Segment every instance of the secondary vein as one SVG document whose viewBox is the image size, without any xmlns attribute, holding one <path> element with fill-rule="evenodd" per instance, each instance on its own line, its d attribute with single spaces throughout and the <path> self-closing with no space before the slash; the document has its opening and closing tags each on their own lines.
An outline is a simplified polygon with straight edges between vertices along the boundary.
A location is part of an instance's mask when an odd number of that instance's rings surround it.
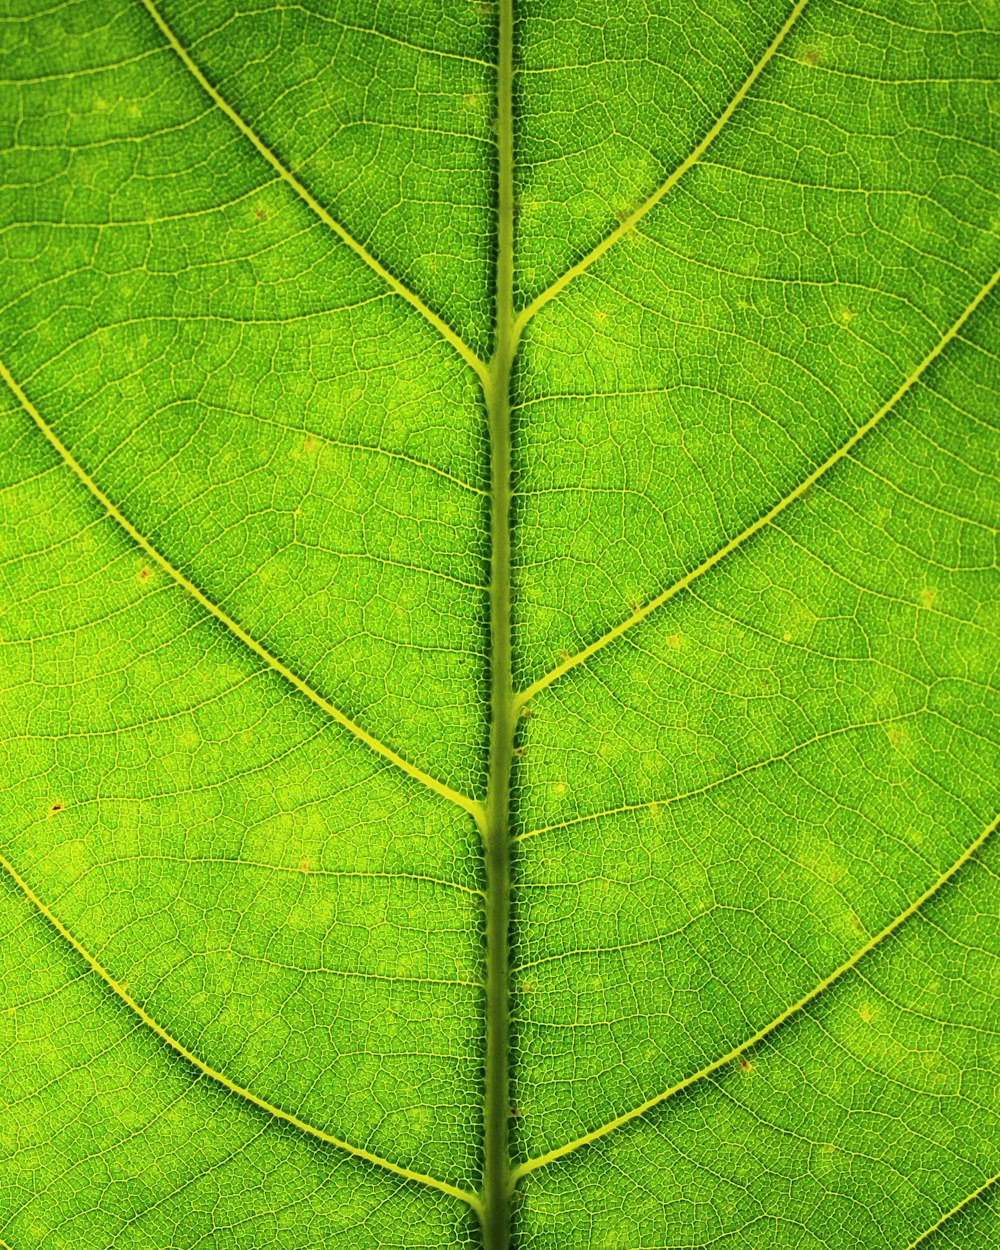
<svg viewBox="0 0 1000 1250">
<path fill-rule="evenodd" d="M 984 1194 L 1000 1180 L 1000 1172 L 998 1172 L 966 1196 L 953 1207 L 942 1215 L 937 1221 L 907 1246 L 905 1250 L 914 1250 L 925 1242 L 947 1222 L 955 1216 L 976 1199 Z"/>
<path fill-rule="evenodd" d="M 106 495 L 50 427 L 1 359 L 0 376 L 43 436 L 77 478 L 110 516 L 148 556 L 203 608 L 225 627 L 270 668 L 281 676 L 338 724 L 376 753 L 389 761 L 409 776 L 470 814 L 481 827 L 484 817 L 482 805 L 477 801 L 456 791 L 411 763 L 365 730 L 317 691 L 252 636 L 163 555 L 132 523 Z"/>
<path fill-rule="evenodd" d="M 477 1196 L 461 1188 L 395 1163 L 363 1148 L 351 1144 L 268 1102 L 205 1063 L 160 1025 L 83 945 L 40 898 L 6 858 L 0 854 L 0 866 L 30 903 L 127 1007 L 163 1042 L 201 1073 L 272 1117 L 289 1124 L 307 1135 L 331 1145 L 353 1156 L 408 1180 L 428 1186 L 464 1202 L 478 1212 L 481 1205 Z"/>
<path fill-rule="evenodd" d="M 487 374 L 487 366 L 458 334 L 413 291 L 394 275 L 323 206 L 308 189 L 225 99 L 209 80 L 163 17 L 152 0 L 141 1 L 169 46 L 213 103 L 249 141 L 276 173 L 319 218 L 374 272 L 394 291 L 422 315 L 476 373 L 484 381 Z"/>
<path fill-rule="evenodd" d="M 588 660 L 612 642 L 621 637 L 747 542 L 751 538 L 772 523 L 787 507 L 800 498 L 831 469 L 848 455 L 882 420 L 912 388 L 948 345 L 956 338 L 967 321 L 1000 281 L 999 267 L 978 291 L 957 318 L 884 404 L 823 462 L 758 519 L 669 587 L 637 609 L 626 619 L 573 655 L 568 657 L 517 695 L 514 708 L 519 711 L 525 703 L 565 674 Z"/>
<path fill-rule="evenodd" d="M 727 1053 L 637 1106 L 595 1129 L 518 1166 L 512 1171 L 512 1187 L 524 1176 L 585 1146 L 593 1143 L 646 1114 L 673 1096 L 689 1088 L 737 1059 L 799 1013 L 853 968 L 913 916 L 976 855 L 1000 825 L 999 814 L 965 850 L 924 892 L 849 958 L 783 1012 Z"/>
<path fill-rule="evenodd" d="M 568 269 L 518 314 L 514 324 L 515 341 L 519 338 L 525 327 L 538 311 L 565 289 L 572 280 L 583 273 L 614 246 L 619 240 L 633 231 L 638 224 L 663 198 L 691 167 L 698 162 L 728 122 L 795 24 L 809 0 L 797 0 L 787 19 L 715 122 L 682 163 L 677 166 L 650 196 L 580 260 Z"/>
</svg>

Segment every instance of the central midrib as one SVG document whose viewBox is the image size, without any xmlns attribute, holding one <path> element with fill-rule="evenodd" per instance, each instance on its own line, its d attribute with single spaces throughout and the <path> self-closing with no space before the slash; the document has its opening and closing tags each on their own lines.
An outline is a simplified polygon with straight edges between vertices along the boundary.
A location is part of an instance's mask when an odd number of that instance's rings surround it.
<svg viewBox="0 0 1000 1250">
<path fill-rule="evenodd" d="M 490 632 L 491 664 L 491 718 L 487 816 L 484 838 L 486 861 L 486 940 L 487 984 L 485 1034 L 484 1163 L 481 1217 L 485 1250 L 508 1250 L 510 1238 L 511 1167 L 508 1138 L 510 1104 L 509 1071 L 510 855 L 510 782 L 516 716 L 511 667 L 510 410 L 511 369 L 516 348 L 513 299 L 513 0 L 501 0 L 499 7 L 497 93 L 497 141 L 498 145 L 496 266 L 494 350 L 484 387 L 488 417 L 491 465 Z"/>
</svg>

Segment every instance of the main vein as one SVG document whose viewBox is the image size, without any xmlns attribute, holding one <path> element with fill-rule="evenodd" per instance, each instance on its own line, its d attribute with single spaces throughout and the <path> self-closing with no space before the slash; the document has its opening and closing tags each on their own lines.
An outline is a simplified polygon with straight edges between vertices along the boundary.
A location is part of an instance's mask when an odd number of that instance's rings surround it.
<svg viewBox="0 0 1000 1250">
<path fill-rule="evenodd" d="M 480 1202 L 476 1195 L 433 1177 L 406 1168 L 365 1149 L 351 1144 L 266 1101 L 203 1062 L 154 1019 L 80 942 L 54 913 L 35 893 L 27 882 L 6 858 L 0 855 L 0 865 L 24 896 L 56 931 L 129 1009 L 163 1042 L 201 1073 L 270 1116 L 294 1127 L 307 1135 L 408 1180 L 420 1183 L 463 1201 L 479 1212 Z"/>
<path fill-rule="evenodd" d="M 916 367 L 901 383 L 886 402 L 822 463 L 758 519 L 669 587 L 637 609 L 627 618 L 581 650 L 565 659 L 516 696 L 514 709 L 519 710 L 529 700 L 568 672 L 587 661 L 611 643 L 625 634 L 768 526 L 795 501 L 801 498 L 830 470 L 851 453 L 913 387 L 929 367 L 956 337 L 967 321 L 1000 281 L 999 267 L 980 289 Z"/>
<path fill-rule="evenodd" d="M 501 0 L 499 7 L 497 97 L 498 136 L 497 243 L 494 352 L 485 389 L 491 456 L 491 583 L 490 587 L 491 719 L 487 819 L 484 834 L 487 880 L 486 930 L 487 986 L 485 1044 L 483 1215 L 484 1250 L 507 1250 L 510 1244 L 509 1065 L 510 860 L 510 790 L 515 714 L 511 664 L 510 409 L 509 395 L 515 344 L 513 321 L 514 247 L 513 94 L 513 0 Z"/>
<path fill-rule="evenodd" d="M 0 376 L 44 437 L 78 479 L 105 510 L 129 536 L 165 573 L 250 650 L 343 728 L 347 730 L 373 751 L 434 792 L 465 810 L 481 825 L 483 820 L 483 809 L 480 803 L 456 791 L 403 758 L 352 720 L 261 644 L 211 599 L 152 544 L 113 503 L 76 459 L 44 419 L 1 359 Z"/>
<path fill-rule="evenodd" d="M 490 550 L 490 778 L 487 790 L 484 846 L 486 858 L 486 1047 L 484 1118 L 484 1168 L 482 1172 L 482 1238 L 485 1250 L 508 1250 L 510 1243 L 510 1074 L 510 787 L 516 719 L 511 664 L 510 563 L 510 379 L 516 344 L 514 332 L 514 0 L 500 0 L 496 84 L 497 173 L 495 339 L 485 397 L 490 430 L 490 465 L 492 500 Z"/>
<path fill-rule="evenodd" d="M 816 984 L 811 990 L 742 1042 L 723 1055 L 632 1109 L 614 1118 L 597 1128 L 518 1166 L 511 1174 L 512 1186 L 528 1174 L 606 1136 L 649 1112 L 667 1100 L 736 1060 L 745 1052 L 758 1044 L 810 1004 L 894 933 L 921 908 L 974 857 L 1000 825 L 998 815 L 950 866 L 917 898 L 847 960 Z"/>
<path fill-rule="evenodd" d="M 486 365 L 455 331 L 413 291 L 394 275 L 327 210 L 263 140 L 223 97 L 206 76 L 160 13 L 153 0 L 141 1 L 170 47 L 214 104 L 232 122 L 276 173 L 297 195 L 323 223 L 327 226 L 373 271 L 397 294 L 419 312 L 474 370 L 485 383 Z"/>
<path fill-rule="evenodd" d="M 519 313 L 514 324 L 515 340 L 519 338 L 525 327 L 538 311 L 565 289 L 571 281 L 586 271 L 621 239 L 632 232 L 638 224 L 663 198 L 694 164 L 698 162 L 732 117 L 791 30 L 805 8 L 809 0 L 798 0 L 785 22 L 709 130 L 681 164 L 674 169 L 653 193 L 580 260 L 568 269 Z"/>
</svg>

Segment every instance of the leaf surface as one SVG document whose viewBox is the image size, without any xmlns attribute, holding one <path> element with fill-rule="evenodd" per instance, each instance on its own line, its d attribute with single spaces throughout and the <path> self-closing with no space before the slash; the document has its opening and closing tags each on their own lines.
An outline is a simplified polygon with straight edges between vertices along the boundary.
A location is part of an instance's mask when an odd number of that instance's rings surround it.
<svg viewBox="0 0 1000 1250">
<path fill-rule="evenodd" d="M 995 12 L 983 5 L 724 4 L 220 3 L 96 0 L 47 7 L 9 4 L 0 27 L 1 207 L 0 642 L 4 813 L 0 843 L 0 1242 L 11 1250 L 484 1246 L 484 1250 L 657 1250 L 677 1247 L 902 1250 L 1000 1246 L 1000 924 L 997 532 L 1000 509 Z"/>
</svg>

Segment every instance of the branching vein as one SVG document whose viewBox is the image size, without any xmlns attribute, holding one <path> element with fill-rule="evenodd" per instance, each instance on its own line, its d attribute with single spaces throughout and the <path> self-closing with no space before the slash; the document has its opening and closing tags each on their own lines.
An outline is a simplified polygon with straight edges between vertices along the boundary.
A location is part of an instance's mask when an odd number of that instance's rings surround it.
<svg viewBox="0 0 1000 1250">
<path fill-rule="evenodd" d="M 621 239 L 629 234 L 678 182 L 690 168 L 698 162 L 726 125 L 787 36 L 805 8 L 809 0 L 798 0 L 787 19 L 711 128 L 685 159 L 647 199 L 579 261 L 567 270 L 518 314 L 514 324 L 515 339 L 519 338 L 525 327 L 538 311 L 565 289 L 571 281 L 586 271 Z"/>
<path fill-rule="evenodd" d="M 564 675 L 585 662 L 640 623 L 768 526 L 795 501 L 801 498 L 832 468 L 847 457 L 913 387 L 937 358 L 958 335 L 967 321 L 1000 281 L 999 267 L 980 289 L 928 353 L 877 412 L 792 490 L 749 526 L 672 585 L 637 609 L 625 620 L 573 655 L 568 657 L 516 696 L 515 706 L 518 711 L 529 700 Z"/>
<path fill-rule="evenodd" d="M 512 1171 L 512 1186 L 516 1184 L 522 1177 L 610 1134 L 616 1130 L 643 1116 L 673 1096 L 685 1090 L 729 1064 L 763 1040 L 810 1004 L 894 933 L 915 914 L 977 854 L 1000 824 L 998 815 L 951 866 L 938 877 L 923 893 L 848 959 L 774 1019 L 725 1054 L 634 1108 L 614 1118 L 603 1125 L 575 1139 L 521 1164 Z"/>
<path fill-rule="evenodd" d="M 294 672 L 252 636 L 167 559 L 122 513 L 84 469 L 44 419 L 4 363 L 0 360 L 0 376 L 47 441 L 102 507 L 172 580 L 184 590 L 256 655 L 337 723 L 372 750 L 395 765 L 402 771 L 434 792 L 465 810 L 481 825 L 483 820 L 483 808 L 477 801 L 459 793 L 406 760 L 361 727 Z"/>
<path fill-rule="evenodd" d="M 206 1064 L 169 1033 L 153 1018 L 79 941 L 40 898 L 6 858 L 0 855 L 0 865 L 24 896 L 55 930 L 128 1008 L 163 1042 L 201 1073 L 267 1114 L 292 1126 L 311 1137 L 333 1146 L 353 1156 L 408 1180 L 428 1186 L 466 1203 L 478 1211 L 481 1204 L 477 1196 L 461 1188 L 402 1166 L 360 1147 L 351 1144 L 266 1101 Z"/>
<path fill-rule="evenodd" d="M 249 141 L 280 178 L 286 183 L 323 223 L 327 226 L 374 272 L 394 291 L 422 315 L 474 370 L 481 379 L 486 380 L 487 366 L 455 331 L 414 292 L 395 276 L 327 210 L 215 88 L 167 23 L 152 0 L 141 0 L 144 6 L 173 51 L 214 104 Z"/>
<path fill-rule="evenodd" d="M 907 1246 L 905 1250 L 914 1250 L 925 1242 L 947 1222 L 959 1213 L 976 1199 L 982 1196 L 1000 1180 L 1000 1172 L 998 1172 L 966 1196 L 948 1211 L 943 1214 L 937 1221 Z"/>
</svg>

